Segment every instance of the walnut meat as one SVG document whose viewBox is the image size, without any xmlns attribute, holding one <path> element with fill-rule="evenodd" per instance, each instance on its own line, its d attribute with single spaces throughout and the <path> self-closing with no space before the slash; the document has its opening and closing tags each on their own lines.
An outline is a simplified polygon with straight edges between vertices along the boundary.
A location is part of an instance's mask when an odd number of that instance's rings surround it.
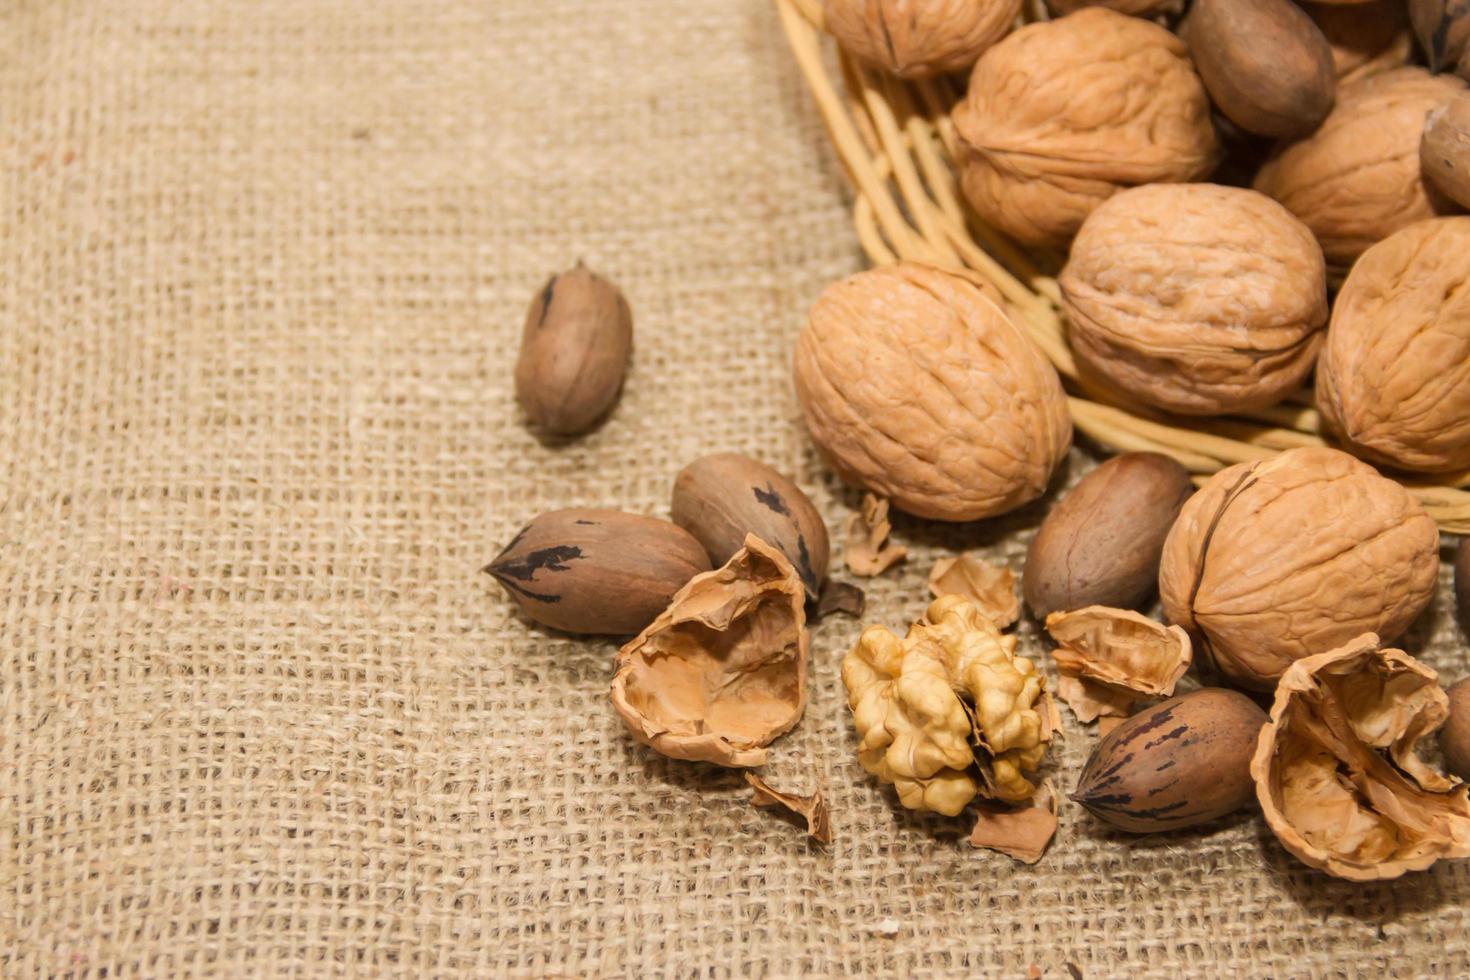
<svg viewBox="0 0 1470 980">
<path fill-rule="evenodd" d="M 1280 681 L 1268 726 L 1262 730 L 1251 769 L 1265 820 L 1284 847 L 1304 863 L 1339 877 L 1359 881 L 1384 880 L 1426 868 L 1441 858 L 1470 858 L 1470 808 L 1465 789 L 1430 768 L 1416 755 L 1416 742 L 1443 725 L 1449 708 L 1435 672 L 1398 650 L 1379 649 L 1379 638 L 1370 632 L 1335 650 L 1295 662 Z"/>
<path fill-rule="evenodd" d="M 817 300 L 797 343 L 794 361 L 796 391 L 814 442 L 841 475 L 919 516 L 957 522 L 1007 512 L 1040 496 L 1071 442 L 1071 424 L 1060 382 L 1050 362 L 981 290 L 960 275 L 909 262 L 870 270 L 829 286 Z"/>
<path fill-rule="evenodd" d="M 1146 403 L 1182 414 L 1216 414 L 1272 405 L 1299 386 L 1313 365 L 1328 314 L 1325 263 L 1309 229 L 1280 205 L 1255 191 L 1209 184 L 1159 184 L 1122 191 L 1092 212 L 1077 236 L 1060 279 L 1074 349 L 1084 369 Z"/>
<path fill-rule="evenodd" d="M 1034 245 L 1064 246 L 1092 210 L 1121 188 L 1155 182 L 1199 180 L 1213 171 L 1219 152 L 1205 91 L 1181 40 L 1157 25 L 1104 8 L 1091 7 L 1059 19 L 1025 26 L 982 55 L 972 75 L 967 96 L 954 110 L 954 123 L 961 139 L 960 174 L 963 191 L 982 218 L 1022 242 Z"/>
<path fill-rule="evenodd" d="M 1446 208 L 1447 203 L 1427 190 L 1420 167 L 1419 144 L 1428 112 L 1465 86 L 1463 82 L 1449 75 L 1432 76 L 1421 68 L 1401 68 L 1340 87 L 1334 109 L 1312 135 L 1288 146 L 1261 168 L 1253 186 L 1281 202 L 1313 230 L 1330 265 L 1345 269 L 1366 249 L 1399 229 Z"/>
<path fill-rule="evenodd" d="M 805 625 L 803 582 L 783 553 L 752 535 L 723 567 L 696 577 L 676 593 L 669 607 L 638 636 L 619 651 L 610 701 L 636 739 L 666 756 L 734 767 L 760 766 L 767 760 L 766 744 L 795 726 L 804 711 L 808 635 Z"/>
<path fill-rule="evenodd" d="M 1345 453 L 1329 448 L 1302 448 L 1285 452 L 1269 460 L 1233 465 L 1214 475 L 1184 507 L 1166 542 L 1160 568 L 1160 592 L 1167 617 L 1193 634 L 1197 656 L 1241 686 L 1269 690 L 1294 661 L 1328 650 L 1367 630 L 1391 637 L 1399 635 L 1431 600 L 1438 575 L 1438 530 L 1416 499 L 1401 486 Z"/>
<path fill-rule="evenodd" d="M 1051 709 L 1042 678 L 1031 661 L 1015 656 L 1015 637 L 1002 635 L 975 606 L 959 595 L 948 595 L 931 602 L 924 621 L 914 624 L 902 641 L 883 626 L 868 626 L 842 664 L 842 676 L 859 738 L 859 758 L 864 769 L 895 788 L 902 804 L 910 809 L 956 815 L 977 795 L 1013 803 L 1031 798 L 1036 788 L 1024 775 L 1040 766 L 1051 734 Z"/>
<path fill-rule="evenodd" d="M 1316 379 L 1317 403 L 1327 427 L 1362 456 L 1401 469 L 1430 472 L 1459 470 L 1470 466 L 1470 290 L 1470 216 L 1423 221 L 1403 229 L 1366 251 L 1353 267 L 1337 298 Z"/>
<path fill-rule="evenodd" d="M 845 49 L 861 60 L 904 78 L 920 78 L 969 68 L 981 54 L 1009 31 L 1020 11 L 1021 0 L 825 0 L 824 21 L 827 29 Z"/>
</svg>

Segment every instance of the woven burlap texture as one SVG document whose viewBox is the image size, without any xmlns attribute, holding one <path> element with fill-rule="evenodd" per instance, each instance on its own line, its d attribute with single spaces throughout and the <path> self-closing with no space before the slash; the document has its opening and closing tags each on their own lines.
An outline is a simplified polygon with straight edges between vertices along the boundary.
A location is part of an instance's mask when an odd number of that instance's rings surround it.
<svg viewBox="0 0 1470 980">
<path fill-rule="evenodd" d="M 814 629 L 810 707 L 797 731 L 777 743 L 765 774 L 777 788 L 829 794 L 837 840 L 824 850 L 770 812 L 752 808 L 740 774 L 664 759 L 629 739 L 606 700 L 615 642 L 554 636 L 523 621 L 479 568 L 535 512 L 576 503 L 666 515 L 673 474 L 702 452 L 740 449 L 794 474 L 837 530 L 858 499 L 818 462 L 800 425 L 789 373 L 791 341 L 821 286 L 860 267 L 842 177 L 764 0 L 372 0 L 19 0 L 0 7 L 0 976 L 689 976 L 822 974 L 1064 976 L 1301 975 L 1449 976 L 1470 971 L 1470 870 L 1450 865 L 1379 887 L 1341 884 L 1297 865 L 1253 818 L 1142 841 L 1113 834 L 1069 805 L 1054 850 L 1034 869 L 967 847 L 962 823 L 910 816 L 859 769 L 836 666 L 861 624 L 836 618 Z M 604 427 L 571 445 L 544 446 L 524 430 L 513 402 L 510 373 L 525 306 L 548 273 L 582 258 L 623 285 L 636 316 L 636 359 L 622 402 Z M 869 584 L 869 620 L 900 628 L 925 607 L 924 577 L 937 555 L 972 547 L 1017 569 L 1040 508 L 1001 521 L 952 528 L 898 518 L 909 563 Z M 1444 599 L 1408 641 L 1451 680 L 1467 672 L 1462 644 Z M 1069 721 L 1058 778 L 1069 789 L 1093 739 Z M 1022 645 L 1051 669 L 1032 624 Z"/>
</svg>

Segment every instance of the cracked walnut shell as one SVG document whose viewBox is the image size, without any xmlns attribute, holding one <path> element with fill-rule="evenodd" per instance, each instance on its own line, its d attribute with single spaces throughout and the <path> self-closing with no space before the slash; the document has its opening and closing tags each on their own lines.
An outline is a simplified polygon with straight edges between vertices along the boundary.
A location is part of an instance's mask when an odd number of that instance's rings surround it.
<svg viewBox="0 0 1470 980">
<path fill-rule="evenodd" d="M 1403 229 L 1368 250 L 1355 263 L 1336 300 L 1316 379 L 1317 404 L 1327 428 L 1363 457 L 1405 470 L 1429 472 L 1453 471 L 1470 467 L 1470 291 L 1470 216 L 1422 221 Z"/>
<path fill-rule="evenodd" d="M 1380 476 L 1373 468 L 1341 451 L 1318 447 L 1289 450 L 1267 460 L 1233 465 L 1212 476 L 1184 507 L 1165 544 L 1160 571 L 1160 592 L 1166 616 L 1195 637 L 1196 656 L 1241 686 L 1268 691 L 1294 661 L 1329 650 L 1368 630 L 1390 638 L 1400 635 L 1432 598 L 1438 575 L 1438 530 L 1417 500 L 1399 484 Z"/>
<path fill-rule="evenodd" d="M 982 53 L 1008 32 L 1020 12 L 1021 0 L 825 0 L 823 20 L 826 28 L 843 47 L 861 60 L 904 78 L 925 78 L 970 67 Z"/>
<path fill-rule="evenodd" d="M 829 286 L 816 301 L 796 345 L 794 368 L 796 391 L 816 446 L 844 478 L 891 500 L 895 506 L 921 517 L 961 522 L 1004 513 L 1039 497 L 1071 443 L 1071 423 L 1060 380 L 1047 358 L 984 292 L 962 275 L 907 262 L 871 269 Z"/>
<path fill-rule="evenodd" d="M 982 219 L 1027 245 L 1064 246 L 1092 210 L 1121 188 L 1151 183 L 1200 180 L 1212 172 L 1220 154 L 1206 93 L 1182 41 L 1158 25 L 1100 7 L 1090 7 L 1056 20 L 1025 25 L 986 52 L 976 64 L 965 99 L 955 107 L 953 119 L 960 140 L 959 167 L 962 189 Z"/>
<path fill-rule="evenodd" d="M 1465 87 L 1463 82 L 1450 75 L 1433 76 L 1423 69 L 1408 66 L 1342 86 L 1332 112 L 1312 134 L 1284 148 L 1260 169 L 1254 187 L 1279 201 L 1313 231 L 1330 266 L 1344 270 L 1365 250 L 1399 229 L 1453 207 L 1426 187 L 1418 152 L 1428 112 Z"/>
<path fill-rule="evenodd" d="M 1258 409 L 1274 404 L 1299 387 L 1314 363 L 1328 314 L 1325 262 L 1309 229 L 1278 203 L 1252 190 L 1208 184 L 1159 184 L 1122 191 L 1097 208 L 1081 227 L 1059 280 L 1074 350 L 1083 368 L 1148 405 L 1183 414 L 1213 414 Z"/>
<path fill-rule="evenodd" d="M 795 726 L 804 711 L 808 639 L 804 611 L 805 591 L 800 577 L 781 551 L 750 535 L 743 548 L 719 569 L 697 576 L 676 593 L 669 607 L 643 632 L 619 651 L 611 692 L 612 704 L 637 740 L 668 756 L 734 767 L 756 767 L 766 762 L 766 745 Z"/>
<path fill-rule="evenodd" d="M 858 734 L 860 764 L 883 783 L 893 783 L 904 807 L 955 816 L 978 795 L 1011 803 L 1030 799 L 1036 788 L 1024 775 L 1039 768 L 1051 736 L 1051 708 L 1042 677 L 1030 660 L 1015 656 L 1015 637 L 1002 635 L 977 607 L 959 595 L 948 595 L 931 602 L 925 620 L 914 624 L 902 641 L 883 626 L 868 626 L 842 664 L 842 676 Z"/>
<path fill-rule="evenodd" d="M 1470 858 L 1470 807 L 1464 787 L 1429 768 L 1416 754 L 1416 742 L 1445 723 L 1449 703 L 1434 671 L 1400 651 L 1380 648 L 1378 636 L 1368 633 L 1335 650 L 1295 662 L 1280 681 L 1268 725 L 1262 730 L 1251 768 L 1265 820 L 1284 847 L 1304 863 L 1338 877 L 1359 881 L 1385 880 L 1427 868 L 1440 858 Z"/>
</svg>

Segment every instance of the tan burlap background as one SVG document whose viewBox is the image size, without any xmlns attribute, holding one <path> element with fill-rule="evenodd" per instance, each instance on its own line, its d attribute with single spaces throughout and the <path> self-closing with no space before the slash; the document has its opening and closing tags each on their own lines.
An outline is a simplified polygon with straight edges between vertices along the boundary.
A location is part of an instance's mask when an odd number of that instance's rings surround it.
<svg viewBox="0 0 1470 980">
<path fill-rule="evenodd" d="M 767 812 L 750 809 L 739 774 L 665 760 L 630 742 L 605 701 L 613 641 L 576 641 L 527 626 L 478 569 L 529 515 L 564 504 L 606 505 L 665 515 L 672 474 L 698 453 L 738 448 L 794 472 L 836 529 L 856 500 L 820 467 L 800 427 L 788 374 L 789 344 L 819 287 L 859 266 L 841 179 L 764 0 L 333 0 L 10 0 L 0 11 L 0 976 L 660 975 L 936 974 L 1132 976 L 1337 974 L 1447 976 L 1470 971 L 1470 868 L 1449 866 L 1380 887 L 1343 885 L 1301 868 L 1250 818 L 1200 833 L 1126 840 L 1069 807 L 1053 852 L 1034 870 L 966 846 L 957 823 L 912 818 L 858 769 L 835 666 L 860 625 L 837 619 L 815 629 L 811 707 L 766 771 L 775 785 L 830 794 L 837 840 L 825 851 Z M 547 273 L 581 256 L 622 283 L 636 312 L 637 360 L 620 408 L 603 429 L 570 447 L 543 447 L 518 422 L 509 377 L 524 307 Z M 1035 509 L 1001 522 L 953 529 L 899 520 L 910 564 L 870 585 L 870 619 L 899 627 L 924 607 L 923 576 L 938 553 L 978 546 L 1018 567 Z M 1443 603 L 1410 640 L 1453 680 L 1468 664 Z M 1092 739 L 1072 726 L 1058 764 L 1069 787 Z"/>
</svg>

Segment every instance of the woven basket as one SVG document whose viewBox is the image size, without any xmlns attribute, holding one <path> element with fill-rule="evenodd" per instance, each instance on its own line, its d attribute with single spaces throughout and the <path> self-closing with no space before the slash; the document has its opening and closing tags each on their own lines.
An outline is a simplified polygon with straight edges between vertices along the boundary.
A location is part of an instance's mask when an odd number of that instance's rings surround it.
<svg viewBox="0 0 1470 980">
<path fill-rule="evenodd" d="M 790 46 L 811 90 L 835 148 L 852 181 L 855 198 L 853 218 L 862 247 L 875 265 L 904 259 L 971 271 L 993 284 L 1018 313 L 1023 325 L 1057 368 L 1065 384 L 1075 428 L 1109 451 L 1157 451 L 1179 460 L 1199 481 L 1227 465 L 1266 458 L 1290 448 L 1324 445 L 1317 414 L 1307 390 L 1270 409 L 1226 417 L 1182 420 L 1107 399 L 1079 376 L 1067 339 L 1054 275 L 1060 256 L 1029 254 L 980 221 L 958 191 L 954 168 L 955 136 L 948 111 L 963 93 L 952 78 L 909 82 L 866 68 L 838 50 L 835 57 L 840 84 L 831 77 L 825 52 L 820 0 L 775 0 Z M 1470 472 L 1406 482 L 1444 531 L 1470 535 Z"/>
</svg>

